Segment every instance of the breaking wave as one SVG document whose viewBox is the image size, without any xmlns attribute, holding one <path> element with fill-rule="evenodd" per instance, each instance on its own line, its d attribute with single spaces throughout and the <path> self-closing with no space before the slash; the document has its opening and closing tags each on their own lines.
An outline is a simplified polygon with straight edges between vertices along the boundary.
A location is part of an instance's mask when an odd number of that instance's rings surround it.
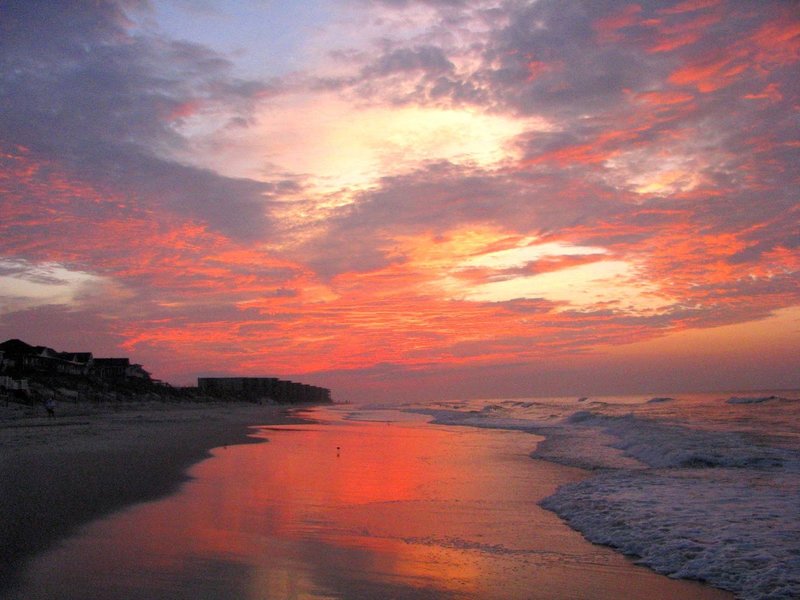
<svg viewBox="0 0 800 600">
<path fill-rule="evenodd" d="M 541 503 L 593 542 L 611 546 L 660 573 L 673 577 L 697 579 L 734 592 L 740 599 L 800 599 L 800 436 L 796 425 L 800 420 L 800 402 L 775 395 L 685 402 L 663 397 L 628 405 L 582 400 L 561 403 L 496 401 L 480 406 L 466 404 L 419 411 L 433 416 L 436 423 L 528 431 L 544 437 L 530 456 L 592 471 L 585 480 L 563 486 Z"/>
</svg>

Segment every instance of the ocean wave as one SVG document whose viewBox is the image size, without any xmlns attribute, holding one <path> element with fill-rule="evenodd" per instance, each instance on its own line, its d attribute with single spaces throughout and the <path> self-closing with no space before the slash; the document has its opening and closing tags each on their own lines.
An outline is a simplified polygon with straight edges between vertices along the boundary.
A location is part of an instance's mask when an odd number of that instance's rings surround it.
<svg viewBox="0 0 800 600">
<path fill-rule="evenodd" d="M 515 407 L 495 401 L 488 410 L 439 410 L 428 413 L 439 423 L 525 431 L 543 436 L 530 456 L 593 471 L 588 479 L 562 487 L 541 503 L 593 542 L 608 545 L 636 558 L 638 562 L 670 577 L 696 579 L 733 592 L 742 599 L 800 599 L 800 448 L 778 443 L 771 429 L 754 430 L 752 421 L 726 414 L 730 404 L 717 400 L 704 406 L 713 421 L 686 418 L 678 402 L 641 402 L 642 409 L 595 403 L 575 405 Z M 771 424 L 784 419 L 783 436 L 789 422 L 797 423 L 795 412 L 777 413 L 773 407 L 768 413 Z M 759 396 L 760 401 L 732 403 L 779 407 L 776 396 Z M 784 402 L 782 408 L 793 410 L 794 403 Z M 736 429 L 746 425 L 748 432 Z"/>
<path fill-rule="evenodd" d="M 786 401 L 788 399 L 773 395 L 768 396 L 760 396 L 748 397 L 746 396 L 742 397 L 736 396 L 730 397 L 727 401 L 728 404 L 758 404 L 771 401 Z"/>
<path fill-rule="evenodd" d="M 747 433 L 732 431 L 711 431 L 670 424 L 629 414 L 620 416 L 605 415 L 594 410 L 577 410 L 565 417 L 559 415 L 515 416 L 514 411 L 500 412 L 495 404 L 490 409 L 485 411 L 423 410 L 418 411 L 434 417 L 432 423 L 525 431 L 547 437 L 533 453 L 532 457 L 549 460 L 570 466 L 590 469 L 629 468 L 639 465 L 654 468 L 783 468 L 795 473 L 800 473 L 800 452 L 765 445 Z"/>
<path fill-rule="evenodd" d="M 610 546 L 636 558 L 637 562 L 671 577 L 697 579 L 734 592 L 742 599 L 795 599 L 800 597 L 800 549 L 797 544 L 800 539 L 800 488 L 796 481 L 789 483 L 778 473 L 768 476 L 757 474 L 743 478 L 741 472 L 718 471 L 711 478 L 706 470 L 702 477 L 673 473 L 642 471 L 615 471 L 603 473 L 578 483 L 566 485 L 541 503 L 543 507 L 553 511 L 592 542 Z"/>
<path fill-rule="evenodd" d="M 667 397 L 654 397 L 649 400 L 648 399 L 648 404 L 655 404 L 667 402 L 673 402 L 675 398 Z"/>
<path fill-rule="evenodd" d="M 567 421 L 581 426 L 598 428 L 617 439 L 613 445 L 627 455 L 653 468 L 770 468 L 785 467 L 794 472 L 800 472 L 800 457 L 796 451 L 782 449 L 760 444 L 752 435 L 733 431 L 710 431 L 663 423 L 631 415 L 619 416 L 606 416 L 580 411 L 571 416 Z"/>
</svg>

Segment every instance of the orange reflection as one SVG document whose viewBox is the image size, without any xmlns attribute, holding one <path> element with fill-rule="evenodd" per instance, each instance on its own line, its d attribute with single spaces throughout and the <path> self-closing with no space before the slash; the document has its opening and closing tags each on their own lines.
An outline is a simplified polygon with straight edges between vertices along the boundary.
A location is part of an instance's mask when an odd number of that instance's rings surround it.
<svg viewBox="0 0 800 600">
<path fill-rule="evenodd" d="M 446 535 L 459 519 L 446 511 L 420 509 L 424 503 L 446 498 L 440 486 L 463 481 L 462 497 L 466 500 L 488 496 L 480 482 L 464 475 L 463 469 L 468 466 L 465 450 L 452 446 L 452 439 L 442 431 L 405 428 L 381 424 L 345 425 L 326 429 L 311 425 L 272 428 L 262 433 L 274 441 L 258 445 L 215 450 L 216 459 L 199 464 L 190 472 L 196 478 L 181 496 L 129 511 L 124 517 L 110 522 L 103 533 L 82 551 L 91 553 L 88 562 L 102 571 L 112 559 L 116 566 L 135 570 L 180 571 L 191 560 L 209 560 L 219 557 L 248 564 L 258 597 L 279 597 L 289 579 L 306 591 L 319 587 L 309 579 L 316 565 L 313 549 L 306 548 L 311 539 L 330 547 L 328 562 L 358 555 L 358 565 L 335 565 L 378 575 L 389 583 L 446 589 L 457 585 L 462 591 L 476 587 L 480 578 L 479 565 L 455 560 L 456 548 L 434 552 L 430 545 L 409 542 L 435 533 Z M 289 552 L 291 560 L 273 563 L 273 552 Z M 121 539 L 127 540 L 123 552 L 109 550 Z M 333 548 L 353 550 L 337 558 Z M 432 468 L 429 462 L 446 457 Z"/>
<path fill-rule="evenodd" d="M 336 420 L 317 425 L 269 427 L 257 434 L 269 442 L 215 450 L 215 458 L 195 466 L 191 473 L 195 478 L 176 496 L 138 507 L 89 527 L 84 534 L 39 560 L 30 579 L 50 588 L 50 595 L 34 589 L 29 597 L 57 598 L 67 584 L 73 597 L 108 597 L 307 598 L 396 597 L 409 597 L 424 591 L 426 597 L 566 599 L 591 596 L 598 599 L 720 598 L 726 596 L 693 584 L 672 581 L 631 565 L 611 551 L 591 545 L 536 504 L 560 485 L 579 476 L 578 471 L 530 460 L 528 455 L 537 438 L 523 433 L 435 427 L 412 422 L 351 422 Z"/>
</svg>

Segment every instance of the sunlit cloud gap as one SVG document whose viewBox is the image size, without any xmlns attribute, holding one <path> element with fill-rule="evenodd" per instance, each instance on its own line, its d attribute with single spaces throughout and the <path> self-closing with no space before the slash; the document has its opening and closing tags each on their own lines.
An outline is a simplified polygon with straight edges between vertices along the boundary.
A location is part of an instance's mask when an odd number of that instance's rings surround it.
<svg viewBox="0 0 800 600">
<path fill-rule="evenodd" d="M 182 130 L 193 142 L 193 154 L 182 158 L 232 177 L 249 177 L 265 180 L 289 176 L 301 178 L 315 193 L 329 194 L 337 191 L 362 189 L 375 185 L 384 174 L 408 172 L 427 162 L 447 161 L 452 163 L 485 167 L 497 166 L 515 158 L 514 138 L 534 127 L 545 129 L 550 126 L 542 119 L 518 119 L 466 109 L 447 109 L 413 106 L 404 107 L 360 106 L 336 97 L 303 95 L 277 99 L 266 103 L 259 111 L 254 126 L 234 131 L 227 130 L 204 133 L 203 116 L 187 123 Z"/>
<path fill-rule="evenodd" d="M 590 353 L 629 343 L 656 349 L 655 339 L 673 335 L 675 360 L 692 356 L 681 344 L 716 340 L 711 330 L 728 326 L 730 341 L 715 348 L 716 361 L 748 384 L 796 383 L 797 333 L 778 350 L 761 341 L 747 361 L 748 331 L 773 331 L 778 314 L 798 306 L 797 64 L 800 57 L 799 16 L 784 2 L 763 2 L 753 11 L 746 1 L 601 3 L 554 0 L 241 3 L 79 1 L 81 11 L 62 4 L 9 0 L 0 72 L 0 242 L 3 327 L 7 335 L 55 347 L 54 330 L 71 346 L 76 326 L 109 348 L 122 347 L 170 382 L 189 383 L 209 365 L 270 373 L 340 369 L 337 379 L 357 391 L 366 376 L 384 384 L 387 398 L 395 384 L 428 367 L 446 391 L 452 366 L 489 365 L 504 390 L 515 393 L 542 391 L 530 373 L 560 367 L 547 357 L 569 357 L 578 381 L 594 385 Z M 643 351 L 649 371 L 674 374 L 671 364 Z M 504 393 L 480 379 L 470 393 Z M 631 357 L 608 366 L 624 370 Z"/>
<path fill-rule="evenodd" d="M 600 247 L 576 246 L 561 242 L 535 243 L 534 238 L 527 238 L 514 247 L 471 257 L 457 264 L 448 276 L 442 280 L 442 284 L 454 298 L 477 302 L 504 302 L 520 299 L 543 299 L 561 305 L 563 310 L 610 310 L 629 313 L 647 313 L 669 306 L 670 302 L 656 294 L 657 286 L 643 282 L 638 269 L 628 261 L 607 258 L 608 251 Z M 478 280 L 467 275 L 476 271 L 481 275 Z M 572 260 L 576 258 L 584 264 L 574 264 Z"/>
<path fill-rule="evenodd" d="M 7 290 L 0 298 L 0 314 L 12 312 L 47 305 L 77 305 L 93 294 L 99 294 L 103 287 L 107 287 L 109 282 L 104 278 L 83 271 L 71 269 L 54 262 L 33 263 L 25 260 L 0 258 L 0 289 Z"/>
<path fill-rule="evenodd" d="M 463 268 L 476 267 L 486 267 L 496 269 L 506 269 L 523 266 L 529 262 L 548 257 L 589 255 L 596 254 L 605 254 L 606 250 L 599 247 L 587 247 L 573 246 L 562 242 L 535 243 L 535 238 L 526 238 L 513 248 L 486 253 L 466 260 L 463 264 Z"/>
</svg>

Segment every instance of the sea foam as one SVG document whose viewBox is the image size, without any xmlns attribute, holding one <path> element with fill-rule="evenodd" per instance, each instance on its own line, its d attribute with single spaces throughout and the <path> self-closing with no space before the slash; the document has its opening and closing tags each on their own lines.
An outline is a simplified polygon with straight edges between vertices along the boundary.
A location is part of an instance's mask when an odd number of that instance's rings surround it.
<svg viewBox="0 0 800 600">
<path fill-rule="evenodd" d="M 735 424 L 751 420 L 746 413 L 723 428 L 698 420 L 680 424 L 680 407 L 672 408 L 678 401 L 642 403 L 643 416 L 602 403 L 582 401 L 578 411 L 575 404 L 554 407 L 536 403 L 493 402 L 480 409 L 448 408 L 424 411 L 440 423 L 520 430 L 544 436 L 530 456 L 592 470 L 588 479 L 562 487 L 542 503 L 593 542 L 609 545 L 666 576 L 701 580 L 733 592 L 742 599 L 800 599 L 800 448 L 773 440 L 768 432 L 739 431 Z M 743 410 L 770 410 L 770 405 L 789 412 L 783 417 L 789 429 L 796 428 L 796 400 L 774 405 L 766 395 L 763 402 L 733 402 Z M 708 409 L 725 418 L 726 402 L 719 401 Z M 646 413 L 669 406 L 669 413 Z"/>
<path fill-rule="evenodd" d="M 592 542 L 609 545 L 661 573 L 674 577 L 704 580 L 717 587 L 734 591 L 740 599 L 792 599 L 800 597 L 800 556 L 797 552 L 800 529 L 799 489 L 796 483 L 787 486 L 778 474 L 741 477 L 741 473 L 726 471 L 713 474 L 672 473 L 641 471 L 617 471 L 604 473 L 578 483 L 564 486 L 541 505 L 557 513 Z"/>
</svg>

